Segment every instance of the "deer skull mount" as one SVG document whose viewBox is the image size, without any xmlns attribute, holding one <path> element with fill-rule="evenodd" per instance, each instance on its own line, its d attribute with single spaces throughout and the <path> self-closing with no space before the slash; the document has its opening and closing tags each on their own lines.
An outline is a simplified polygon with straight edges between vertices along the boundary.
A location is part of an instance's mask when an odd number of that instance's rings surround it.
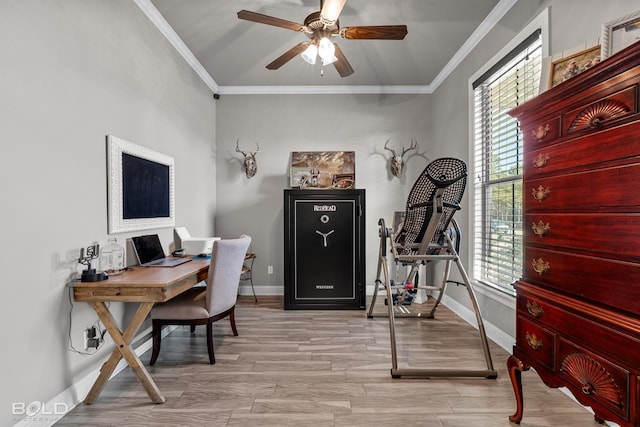
<svg viewBox="0 0 640 427">
<path fill-rule="evenodd" d="M 259 146 L 256 142 L 256 151 L 252 152 L 247 152 L 240 150 L 239 145 L 239 138 L 236 145 L 236 152 L 240 152 L 244 157 L 243 163 L 245 172 L 247 178 L 252 178 L 256 174 L 257 170 L 257 165 L 255 156 L 259 151 Z"/>
<path fill-rule="evenodd" d="M 400 178 L 402 174 L 402 170 L 404 165 L 404 156 L 408 151 L 417 149 L 418 145 L 417 141 L 411 138 L 411 144 L 409 148 L 405 149 L 403 145 L 402 149 L 402 153 L 400 155 L 396 154 L 396 151 L 392 148 L 387 147 L 389 140 L 387 140 L 384 147 L 387 150 L 391 151 L 392 155 L 390 162 L 390 170 L 393 176 Z"/>
</svg>

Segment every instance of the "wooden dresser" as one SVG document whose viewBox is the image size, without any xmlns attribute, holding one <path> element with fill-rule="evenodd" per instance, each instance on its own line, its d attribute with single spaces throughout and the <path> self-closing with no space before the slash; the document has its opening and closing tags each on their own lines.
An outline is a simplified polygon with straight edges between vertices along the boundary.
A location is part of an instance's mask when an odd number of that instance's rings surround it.
<svg viewBox="0 0 640 427">
<path fill-rule="evenodd" d="M 516 396 L 517 410 L 509 419 L 518 424 L 523 416 L 522 373 L 532 367 L 549 387 L 566 386 L 582 404 L 592 407 L 597 421 L 610 420 L 624 426 L 640 426 L 640 211 L 640 42 L 509 112 L 519 120 L 524 140 L 523 200 L 524 265 L 522 278 L 514 284 L 517 295 L 516 343 L 507 365 Z"/>
</svg>

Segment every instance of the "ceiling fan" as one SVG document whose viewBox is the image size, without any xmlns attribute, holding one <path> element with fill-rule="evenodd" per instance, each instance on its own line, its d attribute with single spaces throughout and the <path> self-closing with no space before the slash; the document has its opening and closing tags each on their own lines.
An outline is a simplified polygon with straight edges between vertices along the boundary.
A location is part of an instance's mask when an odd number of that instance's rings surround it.
<svg viewBox="0 0 640 427">
<path fill-rule="evenodd" d="M 265 67 L 270 70 L 276 70 L 296 56 L 299 55 L 310 64 L 315 64 L 316 57 L 320 57 L 323 65 L 333 64 L 342 78 L 351 75 L 354 71 L 339 46 L 331 41 L 333 37 L 338 36 L 345 39 L 370 39 L 403 40 L 407 33 L 407 25 L 356 26 L 340 28 L 338 18 L 347 0 L 320 0 L 320 11 L 312 13 L 305 18 L 303 25 L 290 21 L 242 9 L 237 15 L 241 19 L 283 28 L 306 34 L 310 40 L 299 43 Z"/>
</svg>

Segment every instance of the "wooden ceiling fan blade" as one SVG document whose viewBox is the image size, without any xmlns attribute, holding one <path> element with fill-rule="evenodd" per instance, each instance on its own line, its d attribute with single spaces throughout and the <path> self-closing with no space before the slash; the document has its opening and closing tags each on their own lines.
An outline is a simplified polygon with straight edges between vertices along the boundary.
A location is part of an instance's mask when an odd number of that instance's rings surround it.
<svg viewBox="0 0 640 427">
<path fill-rule="evenodd" d="M 337 21 L 340 14 L 345 5 L 346 0 L 325 0 L 321 2 L 321 10 L 320 14 L 321 18 L 330 23 L 334 23 Z"/>
<path fill-rule="evenodd" d="M 337 44 L 334 43 L 335 49 L 335 55 L 337 59 L 333 64 L 341 77 L 346 77 L 354 73 L 354 71 L 344 54 Z"/>
<path fill-rule="evenodd" d="M 301 24 L 286 20 L 258 13 L 245 10 L 242 10 L 237 13 L 238 18 L 241 19 L 264 24 L 292 30 L 295 31 L 303 31 L 305 27 Z"/>
<path fill-rule="evenodd" d="M 266 66 L 267 69 L 272 70 L 276 70 L 296 56 L 300 54 L 305 51 L 305 49 L 309 46 L 310 42 L 305 41 L 298 44 L 286 52 Z"/>
<path fill-rule="evenodd" d="M 345 27 L 340 30 L 340 37 L 347 39 L 374 39 L 397 40 L 403 40 L 407 33 L 407 25 L 385 25 L 383 26 L 361 26 Z"/>
</svg>

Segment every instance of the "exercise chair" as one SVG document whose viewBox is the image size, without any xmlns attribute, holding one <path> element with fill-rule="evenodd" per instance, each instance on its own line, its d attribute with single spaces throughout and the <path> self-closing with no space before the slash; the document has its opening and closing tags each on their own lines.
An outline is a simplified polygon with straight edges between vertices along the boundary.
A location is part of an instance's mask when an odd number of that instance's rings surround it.
<svg viewBox="0 0 640 427">
<path fill-rule="evenodd" d="M 379 291 L 385 291 L 389 323 L 392 360 L 391 374 L 393 378 L 405 377 L 484 377 L 490 379 L 498 378 L 493 365 L 481 314 L 471 282 L 458 256 L 461 237 L 461 232 L 453 216 L 460 208 L 459 204 L 465 191 L 467 174 L 466 164 L 462 160 L 453 158 L 441 158 L 433 161 L 423 171 L 414 184 L 409 194 L 402 220 L 391 228 L 387 228 L 383 218 L 378 221 L 380 242 L 379 257 L 374 292 L 367 316 L 372 318 Z M 447 284 L 453 282 L 449 279 L 452 262 L 455 264 L 464 282 L 454 282 L 466 287 L 475 315 L 487 369 L 470 370 L 454 369 L 442 369 L 398 368 L 395 326 L 395 317 L 417 317 L 434 318 L 436 310 L 445 293 Z M 421 265 L 445 261 L 442 280 L 439 286 L 426 286 L 421 289 L 439 292 L 434 305 L 428 314 L 408 310 L 407 306 L 421 288 L 418 282 L 418 272 Z M 391 280 L 388 264 L 391 260 L 398 266 L 405 266 L 409 271 L 403 283 Z M 387 257 L 388 247 L 391 259 Z"/>
</svg>

